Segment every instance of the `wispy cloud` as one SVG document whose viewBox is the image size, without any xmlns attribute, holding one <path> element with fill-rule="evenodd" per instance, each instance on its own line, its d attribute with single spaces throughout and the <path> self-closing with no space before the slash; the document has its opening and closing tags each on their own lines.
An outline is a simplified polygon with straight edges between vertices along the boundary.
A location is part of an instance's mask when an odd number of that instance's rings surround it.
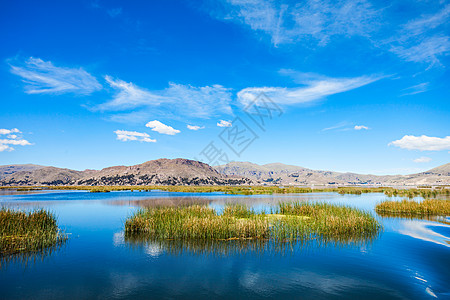
<svg viewBox="0 0 450 300">
<path fill-rule="evenodd" d="M 344 121 L 329 127 L 324 128 L 321 130 L 322 132 L 329 131 L 347 131 L 354 130 L 359 131 L 363 130 L 367 130 L 371 129 L 367 126 L 363 125 L 353 125 L 352 123 L 345 121 Z"/>
<path fill-rule="evenodd" d="M 142 115 L 147 111 L 154 114 L 154 108 L 159 107 L 166 112 L 170 112 L 175 115 L 185 115 L 200 118 L 208 118 L 215 115 L 224 113 L 231 114 L 230 102 L 232 97 L 231 90 L 220 85 L 197 87 L 173 83 L 169 83 L 169 87 L 165 89 L 152 91 L 142 88 L 132 83 L 106 76 L 105 79 L 111 87 L 117 91 L 113 99 L 96 107 L 96 109 L 104 111 L 123 111 L 141 109 Z"/>
<path fill-rule="evenodd" d="M 433 160 L 429 157 L 420 157 L 418 158 L 413 160 L 413 162 L 418 163 L 427 163 Z"/>
<path fill-rule="evenodd" d="M 124 141 L 134 141 L 147 142 L 151 142 L 153 143 L 157 141 L 156 139 L 151 139 L 149 135 L 146 133 L 139 132 L 133 131 L 119 130 L 114 131 L 114 132 L 117 136 L 117 140 Z"/>
<path fill-rule="evenodd" d="M 224 113 L 227 114 L 231 114 L 232 112 L 230 105 L 232 96 L 231 89 L 218 85 L 199 87 L 195 87 L 191 85 L 185 85 L 173 83 L 170 83 L 168 88 L 161 92 L 166 96 L 171 98 L 174 104 L 174 108 L 181 113 L 200 118 L 208 118 L 215 115 Z"/>
<path fill-rule="evenodd" d="M 347 122 L 341 122 L 335 125 L 324 128 L 320 131 L 326 132 L 324 131 L 338 130 L 345 131 L 350 129 L 349 126 L 350 124 Z"/>
<path fill-rule="evenodd" d="M 350 78 L 332 78 L 316 75 L 315 78 L 311 78 L 311 74 L 309 74 L 308 79 L 303 80 L 303 86 L 295 88 L 273 87 L 250 87 L 239 91 L 237 95 L 240 102 L 246 105 L 252 102 L 262 91 L 273 101 L 279 104 L 291 105 L 296 104 L 313 102 L 322 99 L 327 96 L 352 90 L 374 82 L 382 78 L 381 76 L 365 76 Z"/>
<path fill-rule="evenodd" d="M 450 41 L 448 36 L 431 36 L 433 37 L 428 37 L 422 40 L 420 43 L 406 46 L 392 46 L 391 51 L 398 55 L 401 58 L 407 61 L 416 62 L 420 62 L 429 63 L 430 67 L 436 64 L 440 64 L 439 56 L 446 54 L 450 51 Z"/>
<path fill-rule="evenodd" d="M 103 110 L 118 111 L 130 109 L 143 106 L 156 106 L 160 105 L 163 101 L 167 101 L 167 98 L 153 93 L 130 82 L 126 82 L 122 80 L 113 78 L 107 75 L 105 78 L 106 81 L 111 87 L 117 91 L 117 92 L 111 101 L 105 103 L 98 106 L 97 109 Z"/>
<path fill-rule="evenodd" d="M 26 93 L 33 94 L 56 94 L 71 93 L 88 95 L 102 88 L 97 79 L 81 68 L 56 67 L 51 61 L 43 61 L 42 59 L 30 57 L 29 59 L 21 63 L 19 62 L 11 62 L 10 65 L 12 73 L 21 77 L 26 84 L 25 87 Z"/>
<path fill-rule="evenodd" d="M 21 137 L 22 134 L 21 131 L 16 128 L 12 128 L 14 129 L 0 129 L 0 152 L 7 151 L 12 151 L 15 149 L 10 145 L 19 146 L 23 146 L 32 145 L 31 143 Z M 5 134 L 7 138 L 2 138 Z"/>
<path fill-rule="evenodd" d="M 427 151 L 425 150 L 431 151 L 450 150 L 450 136 L 443 138 L 435 137 L 431 137 L 424 135 L 420 136 L 406 135 L 399 140 L 394 141 L 388 144 L 404 149 L 413 150 Z"/>
<path fill-rule="evenodd" d="M 229 121 L 224 120 L 220 120 L 217 124 L 218 127 L 232 127 L 232 123 Z"/>
<path fill-rule="evenodd" d="M 361 0 L 354 1 L 346 0 L 336 1 L 318 0 L 309 0 L 293 4 L 282 3 L 278 1 L 262 0 L 228 0 L 228 12 L 224 15 L 211 14 L 215 17 L 235 21 L 246 25 L 253 30 L 262 32 L 269 35 L 273 44 L 276 46 L 280 44 L 293 42 L 304 39 L 314 39 L 318 41 L 321 46 L 327 44 L 331 37 L 338 35 L 347 36 L 367 36 L 379 25 L 379 11 L 373 8 L 369 1 Z"/>
<path fill-rule="evenodd" d="M 195 131 L 206 128 L 203 126 L 193 125 L 189 125 L 188 123 L 187 127 L 189 130 L 193 130 Z"/>
<path fill-rule="evenodd" d="M 432 14 L 423 15 L 416 19 L 410 21 L 402 26 L 400 30 L 392 37 L 387 40 L 391 46 L 390 50 L 404 60 L 414 62 L 428 63 L 431 67 L 435 65 L 440 65 L 440 56 L 446 55 L 450 50 L 450 43 L 448 31 L 440 30 L 445 24 L 448 24 L 450 15 L 450 4 L 446 4 L 443 8 Z"/>
<path fill-rule="evenodd" d="M 114 18 L 122 14 L 122 9 L 123 8 L 120 7 L 116 8 L 108 9 L 107 12 L 110 17 Z"/>
<path fill-rule="evenodd" d="M 308 0 L 295 3 L 284 1 L 262 0 L 223 0 L 225 12 L 220 13 L 221 10 L 211 9 L 210 14 L 216 18 L 242 24 L 257 33 L 262 33 L 270 37 L 272 44 L 276 47 L 282 44 L 295 43 L 323 46 L 338 38 L 364 37 L 379 49 L 392 52 L 404 60 L 414 62 L 427 63 L 431 66 L 440 65 L 440 57 L 446 55 L 450 50 L 448 27 L 450 12 L 450 5 L 442 2 L 429 5 L 430 12 L 434 9 L 433 13 L 422 15 L 403 24 L 398 25 L 398 31 L 394 26 L 397 20 L 392 21 L 385 12 L 389 7 L 376 8 L 369 0 Z"/>
<path fill-rule="evenodd" d="M 154 131 L 163 134 L 170 135 L 174 135 L 181 132 L 180 131 L 180 130 L 175 129 L 172 127 L 164 124 L 157 120 L 155 120 L 147 123 L 145 126 L 151 128 L 153 132 Z"/>
<path fill-rule="evenodd" d="M 417 94 L 425 92 L 428 90 L 429 82 L 424 82 L 404 89 L 402 90 L 406 92 L 400 96 L 405 96 Z"/>
</svg>

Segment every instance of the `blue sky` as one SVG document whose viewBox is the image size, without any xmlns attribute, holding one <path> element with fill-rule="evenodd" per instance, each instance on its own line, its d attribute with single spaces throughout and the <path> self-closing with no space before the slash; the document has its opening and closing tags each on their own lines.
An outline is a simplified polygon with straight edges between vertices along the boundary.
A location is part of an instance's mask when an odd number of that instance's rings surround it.
<svg viewBox="0 0 450 300">
<path fill-rule="evenodd" d="M 449 64 L 450 42 L 450 3 L 446 1 L 323 1 L 319 0 L 293 1 L 241 0 L 219 1 L 18 1 L 0 2 L 0 87 L 2 94 L 0 116 L 0 164 L 32 163 L 77 169 L 97 169 L 113 165 L 131 165 L 158 158 L 191 158 L 214 164 L 232 160 L 249 161 L 260 164 L 278 162 L 316 169 L 382 174 L 403 174 L 421 171 L 449 162 L 450 144 Z M 246 112 L 269 103 L 275 109 L 260 127 Z"/>
</svg>

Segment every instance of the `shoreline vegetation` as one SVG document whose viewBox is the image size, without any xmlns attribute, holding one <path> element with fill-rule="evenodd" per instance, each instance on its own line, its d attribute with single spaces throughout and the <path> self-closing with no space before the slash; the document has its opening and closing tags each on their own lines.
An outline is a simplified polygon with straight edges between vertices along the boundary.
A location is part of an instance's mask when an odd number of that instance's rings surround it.
<svg viewBox="0 0 450 300">
<path fill-rule="evenodd" d="M 0 208 L 0 257 L 19 255 L 23 254 L 26 256 L 33 253 L 39 253 L 51 251 L 62 245 L 67 239 L 67 235 L 60 231 L 58 227 L 56 217 L 49 211 L 41 209 L 28 212 L 21 211 L 4 208 Z"/>
<path fill-rule="evenodd" d="M 420 202 L 412 201 L 408 200 L 396 201 L 385 201 L 380 203 L 376 205 L 375 209 L 377 213 L 381 215 L 404 216 L 428 216 L 432 215 L 439 216 L 450 216 L 450 200 L 445 200 L 427 199 Z"/>
<path fill-rule="evenodd" d="M 225 194 L 240 195 L 286 194 L 330 192 L 335 192 L 343 195 L 348 194 L 383 193 L 390 197 L 398 197 L 413 198 L 419 196 L 425 198 L 435 198 L 439 196 L 450 196 L 450 187 L 445 186 L 433 188 L 428 187 L 418 188 L 409 188 L 401 189 L 390 187 L 348 187 L 326 188 L 294 187 L 264 186 L 186 186 L 176 185 L 172 186 L 26 186 L 1 186 L 0 190 L 14 189 L 21 192 L 30 191 L 55 190 L 83 190 L 91 192 L 133 191 L 147 191 L 158 190 L 170 192 L 199 193 L 203 193 L 220 192 Z"/>
<path fill-rule="evenodd" d="M 129 217 L 125 223 L 125 239 L 133 241 L 185 241 L 189 243 L 196 241 L 202 242 L 211 241 L 244 241 L 248 240 L 263 241 L 273 241 L 277 243 L 316 240 L 327 243 L 331 242 L 341 244 L 358 243 L 371 240 L 377 236 L 382 228 L 380 224 L 370 213 L 357 209 L 345 206 L 322 203 L 297 203 L 281 203 L 269 213 L 257 212 L 243 205 L 226 205 L 221 214 L 209 207 L 198 205 L 179 207 L 157 207 L 138 210 L 135 214 Z"/>
</svg>

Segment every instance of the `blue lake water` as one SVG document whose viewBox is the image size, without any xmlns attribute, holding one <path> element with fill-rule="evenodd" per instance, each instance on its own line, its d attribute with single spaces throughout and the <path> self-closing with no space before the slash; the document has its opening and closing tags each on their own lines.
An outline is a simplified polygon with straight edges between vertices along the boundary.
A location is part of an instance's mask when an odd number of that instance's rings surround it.
<svg viewBox="0 0 450 300">
<path fill-rule="evenodd" d="M 333 193 L 321 193 L 290 195 L 229 196 L 218 193 L 206 194 L 171 193 L 158 191 L 144 192 L 132 192 L 90 193 L 82 191 L 55 191 L 47 193 L 0 196 L 0 206 L 22 209 L 45 208 L 51 210 L 58 218 L 59 224 L 71 237 L 63 247 L 43 257 L 39 256 L 30 259 L 27 263 L 19 260 L 3 262 L 0 269 L 0 299 L 20 299 L 153 298 L 236 298 L 357 299 L 450 299 L 450 217 L 427 220 L 377 217 L 383 225 L 383 232 L 371 242 L 353 245 L 295 245 L 282 251 L 273 251 L 269 246 L 253 251 L 237 247 L 231 243 L 222 245 L 219 251 L 200 250 L 190 247 L 168 247 L 160 243 L 131 243 L 123 238 L 124 220 L 141 206 L 170 205 L 180 203 L 204 203 L 219 210 L 227 203 L 244 203 L 258 210 L 266 210 L 281 201 L 324 201 L 332 203 L 341 203 L 371 211 L 375 216 L 374 205 L 388 198 L 384 194 L 341 195 Z"/>
</svg>

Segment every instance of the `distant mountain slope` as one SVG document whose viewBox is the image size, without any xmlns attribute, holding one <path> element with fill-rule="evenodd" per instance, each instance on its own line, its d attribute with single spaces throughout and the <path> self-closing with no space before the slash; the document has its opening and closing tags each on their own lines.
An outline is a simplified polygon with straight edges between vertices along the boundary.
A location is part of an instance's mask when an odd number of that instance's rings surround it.
<svg viewBox="0 0 450 300">
<path fill-rule="evenodd" d="M 118 166 L 106 168 L 98 171 L 94 170 L 78 171 L 52 167 L 44 167 L 39 169 L 26 171 L 19 171 L 7 176 L 0 180 L 0 185 L 7 185 L 11 186 L 16 185 L 151 185 L 155 184 L 168 185 L 207 185 L 251 184 L 251 180 L 223 175 L 207 164 L 201 162 L 178 158 L 180 159 L 160 159 L 146 162 L 142 164 L 131 166 Z"/>
<path fill-rule="evenodd" d="M 22 171 L 16 172 L 4 178 L 0 182 L 4 185 L 60 185 L 69 184 L 72 182 L 82 178 L 83 176 L 83 172 L 60 168 L 52 167 L 44 167 L 38 169 L 26 171 Z"/>
<path fill-rule="evenodd" d="M 228 164 L 215 167 L 218 172 L 226 175 L 230 175 L 246 177 L 253 180 L 255 183 L 266 184 L 299 185 L 308 185 L 312 184 L 325 185 L 331 185 L 338 184 L 342 185 L 363 184 L 394 185 L 429 185 L 427 184 L 437 185 L 450 184 L 450 164 L 448 164 L 435 168 L 428 171 L 409 175 L 386 175 L 382 176 L 351 173 L 343 173 L 328 171 L 313 170 L 297 166 L 287 165 L 279 163 L 260 165 L 247 162 L 232 162 Z"/>
<path fill-rule="evenodd" d="M 78 171 L 67 169 L 34 165 L 20 165 L 0 166 L 0 186 L 29 185 L 225 185 L 258 184 L 297 185 L 361 185 L 365 184 L 378 185 L 450 185 L 450 164 L 446 164 L 421 173 L 406 175 L 390 175 L 382 176 L 314 170 L 301 167 L 278 163 L 259 165 L 248 162 L 232 162 L 226 165 L 213 167 L 201 162 L 179 158 L 177 159 L 159 159 L 132 166 L 118 166 L 110 167 L 100 170 L 92 170 Z"/>
<path fill-rule="evenodd" d="M 37 165 L 31 164 L 18 164 L 14 165 L 4 165 L 0 166 L 0 179 L 4 178 L 8 176 L 17 172 L 24 171 L 32 171 L 37 169 L 44 168 L 44 166 Z"/>
</svg>

